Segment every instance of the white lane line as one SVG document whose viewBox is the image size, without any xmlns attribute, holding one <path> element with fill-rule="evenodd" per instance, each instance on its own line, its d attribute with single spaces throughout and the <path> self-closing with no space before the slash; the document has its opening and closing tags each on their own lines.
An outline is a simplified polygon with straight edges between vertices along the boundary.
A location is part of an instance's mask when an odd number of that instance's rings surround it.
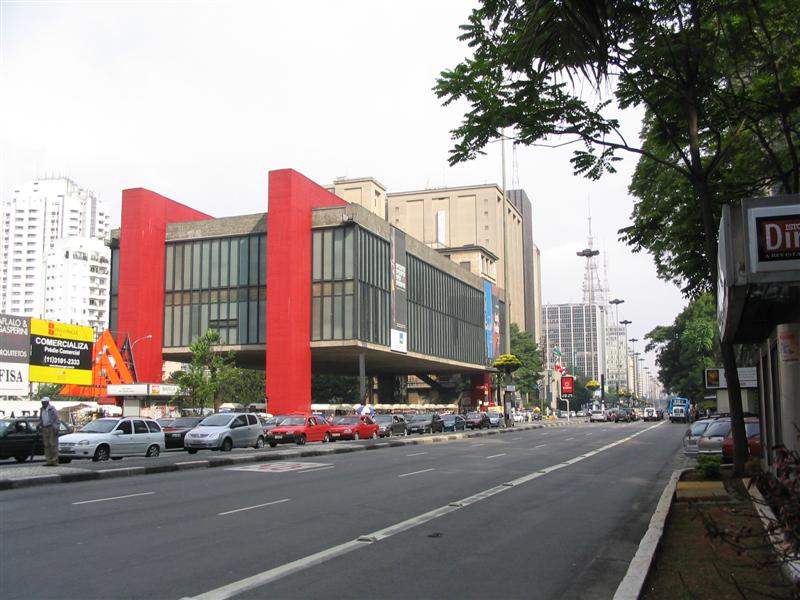
<svg viewBox="0 0 800 600">
<path fill-rule="evenodd" d="M 576 439 L 573 437 L 569 437 L 571 438 L 567 438 L 563 441 L 570 441 Z"/>
<path fill-rule="evenodd" d="M 474 443 L 473 442 L 472 447 L 477 447 L 487 445 L 487 443 Z"/>
<path fill-rule="evenodd" d="M 119 496 L 84 501 L 74 502 L 71 504 L 75 505 L 79 505 L 100 502 L 129 498 L 150 495 L 154 494 L 156 492 L 147 492 L 141 493 Z"/>
<path fill-rule="evenodd" d="M 536 449 L 541 448 L 546 446 L 548 444 L 541 444 L 533 447 L 535 448 L 533 449 Z"/>
<path fill-rule="evenodd" d="M 508 482 L 511 485 L 501 485 L 485 490 L 467 498 L 459 500 L 383 529 L 361 536 L 355 539 L 283 565 L 209 591 L 194 597 L 193 600 L 225 600 L 265 585 L 290 575 L 359 549 L 368 547 L 372 544 L 435 519 L 518 486 L 543 476 L 547 473 L 566 467 L 566 463 L 561 463 L 547 469 L 537 471 Z M 598 449 L 596 453 L 606 450 L 628 441 L 664 423 L 660 422 L 655 425 L 621 440 Z"/>
<path fill-rule="evenodd" d="M 409 457 L 418 456 L 428 454 L 428 452 L 417 452 L 419 453 L 414 453 L 406 455 Z"/>
<path fill-rule="evenodd" d="M 499 453 L 501 454 L 497 454 L 485 457 L 488 459 L 504 456 L 507 454 L 505 453 Z"/>
<path fill-rule="evenodd" d="M 291 500 L 287 498 L 258 505 L 247 507 L 242 508 L 229 511 L 218 513 L 218 516 L 223 516 L 253 509 L 283 503 Z"/>
<path fill-rule="evenodd" d="M 331 465 L 332 466 L 328 466 L 322 467 L 309 469 L 299 470 L 295 472 L 297 473 L 302 473 L 315 472 L 325 470 L 332 469 L 335 467 Z"/>
<path fill-rule="evenodd" d="M 513 438 L 508 438 L 508 441 L 518 441 L 519 439 L 519 437 L 511 437 Z"/>
<path fill-rule="evenodd" d="M 587 432 L 586 437 L 593 435 L 593 433 L 588 433 Z"/>
<path fill-rule="evenodd" d="M 428 469 L 422 470 L 408 473 L 404 474 L 398 475 L 399 478 L 405 477 L 413 475 L 427 472 L 435 470 L 434 468 L 430 468 Z"/>
</svg>

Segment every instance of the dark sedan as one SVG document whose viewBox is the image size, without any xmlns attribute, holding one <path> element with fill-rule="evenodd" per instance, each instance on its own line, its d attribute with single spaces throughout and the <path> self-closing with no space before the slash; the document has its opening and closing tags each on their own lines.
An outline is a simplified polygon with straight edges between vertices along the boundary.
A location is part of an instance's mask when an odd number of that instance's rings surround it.
<svg viewBox="0 0 800 600">
<path fill-rule="evenodd" d="M 443 431 L 444 424 L 441 416 L 435 413 L 421 414 L 414 415 L 409 423 L 409 433 L 417 433 L 421 434 L 428 433 L 434 433 Z"/>
<path fill-rule="evenodd" d="M 404 436 L 408 435 L 408 425 L 403 415 L 393 414 L 381 414 L 373 417 L 373 419 L 379 426 L 379 437 Z"/>
<path fill-rule="evenodd" d="M 466 430 L 466 420 L 463 416 L 459 415 L 454 415 L 445 415 L 442 417 L 443 423 L 443 431 L 447 432 L 451 432 L 462 431 Z"/>
<path fill-rule="evenodd" d="M 620 408 L 616 410 L 614 421 L 617 422 L 623 421 L 628 422 L 632 422 L 634 419 L 632 412 L 626 408 Z"/>
<path fill-rule="evenodd" d="M 0 460 L 13 457 L 18 462 L 23 462 L 32 456 L 44 454 L 43 439 L 39 427 L 39 417 L 20 417 L 18 418 L 8 418 L 0 419 Z M 61 421 L 58 434 L 63 435 L 71 432 L 72 428 Z"/>
<path fill-rule="evenodd" d="M 171 449 L 177 448 L 180 449 L 184 448 L 184 440 L 187 432 L 197 426 L 205 417 L 199 416 L 197 417 L 182 417 L 174 420 L 168 425 L 163 427 L 165 438 L 165 449 Z"/>
<path fill-rule="evenodd" d="M 484 412 L 476 412 L 467 412 L 466 419 L 466 424 L 467 428 L 472 429 L 479 428 L 477 429 L 489 428 L 491 424 L 489 416 Z"/>
</svg>

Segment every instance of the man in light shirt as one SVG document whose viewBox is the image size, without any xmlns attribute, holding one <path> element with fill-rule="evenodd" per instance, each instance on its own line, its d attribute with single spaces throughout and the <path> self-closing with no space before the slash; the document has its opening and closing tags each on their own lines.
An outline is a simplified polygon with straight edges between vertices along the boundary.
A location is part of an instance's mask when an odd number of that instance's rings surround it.
<svg viewBox="0 0 800 600">
<path fill-rule="evenodd" d="M 49 397 L 43 397 L 41 401 L 40 422 L 46 461 L 46 466 L 58 466 L 58 433 L 60 422 L 56 409 L 51 405 Z"/>
</svg>

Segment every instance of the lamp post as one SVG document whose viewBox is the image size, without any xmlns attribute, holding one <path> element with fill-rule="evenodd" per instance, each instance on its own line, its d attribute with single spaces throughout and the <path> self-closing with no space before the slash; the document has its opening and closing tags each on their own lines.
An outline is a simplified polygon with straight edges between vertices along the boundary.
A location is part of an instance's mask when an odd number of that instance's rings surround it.
<svg viewBox="0 0 800 600">
<path fill-rule="evenodd" d="M 148 334 L 139 338 L 138 338 L 131 344 L 130 349 L 131 360 L 132 372 L 135 382 L 138 382 L 138 376 L 136 372 L 134 352 L 134 348 L 137 343 L 144 340 L 150 340 L 154 337 L 152 334 Z"/>
<path fill-rule="evenodd" d="M 628 374 L 628 345 L 627 330 L 632 321 L 626 319 L 618 322 L 625 327 L 625 331 L 624 358 L 625 373 L 626 387 L 629 392 L 631 388 L 631 383 Z"/>
<path fill-rule="evenodd" d="M 639 397 L 640 395 L 640 401 L 644 393 L 644 388 L 643 383 L 641 380 L 641 371 L 639 374 L 639 380 L 640 392 Z M 640 357 L 639 359 L 638 357 L 638 362 L 644 362 L 644 357 Z"/>
<path fill-rule="evenodd" d="M 634 395 L 638 397 L 639 396 L 639 392 L 638 388 L 639 384 L 638 367 L 640 353 L 634 351 L 633 356 L 634 383 Z"/>
<path fill-rule="evenodd" d="M 621 360 L 619 351 L 618 336 L 616 336 L 617 341 L 616 345 L 616 349 L 614 353 L 615 358 L 614 365 L 615 370 L 616 386 L 619 390 L 620 373 L 621 369 Z M 609 304 L 614 305 L 615 309 L 615 319 L 619 324 L 618 315 L 618 306 L 626 301 L 622 299 L 615 298 L 611 300 L 610 299 Z"/>
</svg>

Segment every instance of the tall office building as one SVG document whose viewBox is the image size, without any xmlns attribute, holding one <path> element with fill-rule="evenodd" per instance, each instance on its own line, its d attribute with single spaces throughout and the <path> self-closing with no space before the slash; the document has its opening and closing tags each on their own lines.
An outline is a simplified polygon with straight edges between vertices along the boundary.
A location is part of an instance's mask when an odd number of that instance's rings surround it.
<svg viewBox="0 0 800 600">
<path fill-rule="evenodd" d="M 543 306 L 543 331 L 542 338 L 546 360 L 546 369 L 552 370 L 555 362 L 554 357 L 560 354 L 562 366 L 571 374 L 583 376 L 600 381 L 600 375 L 604 373 L 606 362 L 606 311 L 604 306 L 593 304 L 555 304 Z"/>
<path fill-rule="evenodd" d="M 42 178 L 27 182 L 13 190 L 9 197 L 4 197 L 0 207 L 0 312 L 22 316 L 44 317 L 47 303 L 46 284 L 46 259 L 57 240 L 74 237 L 103 239 L 108 236 L 110 215 L 106 203 L 68 178 Z M 70 321 L 69 315 L 50 313 L 54 319 Z M 76 319 L 77 323 L 89 325 L 89 319 Z"/>
</svg>

